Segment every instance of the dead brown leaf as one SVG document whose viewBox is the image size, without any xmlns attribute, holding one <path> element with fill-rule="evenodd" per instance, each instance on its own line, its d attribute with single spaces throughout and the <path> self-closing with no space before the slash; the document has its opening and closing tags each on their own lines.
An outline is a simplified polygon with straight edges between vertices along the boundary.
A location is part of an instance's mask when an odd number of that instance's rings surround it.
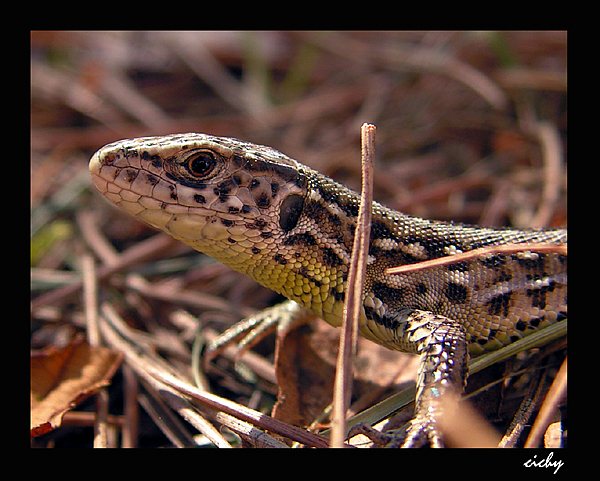
<svg viewBox="0 0 600 481">
<path fill-rule="evenodd" d="M 305 326 L 292 330 L 284 336 L 279 337 L 276 348 L 275 366 L 278 385 L 278 400 L 273 410 L 273 417 L 300 426 L 307 426 L 322 413 L 332 400 L 336 360 L 340 331 L 323 322 L 316 321 Z M 352 405 L 351 410 L 363 409 L 381 399 L 387 389 L 415 379 L 418 357 L 390 350 L 359 337 L 357 355 L 354 362 L 353 396 L 359 403 Z"/>
<path fill-rule="evenodd" d="M 101 388 L 109 384 L 111 378 L 121 362 L 122 355 L 103 347 L 93 347 L 86 343 L 82 338 L 73 340 L 69 345 L 62 348 L 51 347 L 31 354 L 30 369 L 31 413 L 30 425 L 31 436 L 35 437 L 46 433 L 60 426 L 64 413 L 71 409 Z"/>
<path fill-rule="evenodd" d="M 278 388 L 278 400 L 273 409 L 272 415 L 277 419 L 299 426 L 307 426 L 322 413 L 323 409 L 331 403 L 333 390 L 333 382 L 335 375 L 335 356 L 339 340 L 339 330 L 335 330 L 321 322 L 315 322 L 310 325 L 302 326 L 278 337 L 276 345 L 275 365 Z"/>
</svg>

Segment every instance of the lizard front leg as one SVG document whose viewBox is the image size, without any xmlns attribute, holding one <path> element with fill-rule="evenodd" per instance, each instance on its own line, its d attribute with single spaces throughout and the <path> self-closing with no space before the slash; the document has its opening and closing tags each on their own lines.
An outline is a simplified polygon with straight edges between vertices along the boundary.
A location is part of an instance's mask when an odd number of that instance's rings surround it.
<svg viewBox="0 0 600 481">
<path fill-rule="evenodd" d="M 283 332 L 292 329 L 311 319 L 315 316 L 294 301 L 288 300 L 264 310 L 237 323 L 222 333 L 208 345 L 205 355 L 205 362 L 209 362 L 225 348 L 239 341 L 237 345 L 239 355 L 266 336 L 276 331 Z"/>
<path fill-rule="evenodd" d="M 441 315 L 422 310 L 404 309 L 393 315 L 394 319 L 398 324 L 396 342 L 404 350 L 418 354 L 421 358 L 417 380 L 417 390 L 415 406 L 415 417 L 409 422 L 405 437 L 385 436 L 389 446 L 420 447 L 427 445 L 434 447 L 443 447 L 442 437 L 437 425 L 442 414 L 440 403 L 442 396 L 449 390 L 461 392 L 466 384 L 468 354 L 465 330 L 461 324 Z M 239 338 L 244 336 L 243 345 L 251 344 L 259 335 L 277 328 L 280 329 L 305 322 L 312 315 L 293 301 L 286 301 L 238 323 L 218 337 L 209 347 L 209 357 L 213 357 L 224 347 Z"/>
<path fill-rule="evenodd" d="M 399 337 L 398 342 L 408 350 L 420 355 L 415 406 L 415 415 L 408 425 L 405 437 L 401 444 L 402 447 L 420 447 L 428 444 L 433 447 L 443 447 L 442 437 L 438 425 L 441 414 L 441 398 L 449 391 L 462 392 L 466 383 L 468 355 L 466 334 L 463 325 L 444 316 L 427 311 L 406 309 L 399 312 L 395 317 L 400 324 L 398 331 Z M 394 439 L 391 444 L 397 444 Z"/>
</svg>

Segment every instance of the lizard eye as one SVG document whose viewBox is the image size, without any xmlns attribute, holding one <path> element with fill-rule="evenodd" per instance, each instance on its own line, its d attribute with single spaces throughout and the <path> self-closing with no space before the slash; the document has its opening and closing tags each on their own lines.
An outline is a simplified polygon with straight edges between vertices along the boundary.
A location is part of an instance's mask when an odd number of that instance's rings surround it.
<svg viewBox="0 0 600 481">
<path fill-rule="evenodd" d="M 217 165 L 217 159 L 215 158 L 215 154 L 210 151 L 203 150 L 192 154 L 186 161 L 185 166 L 189 173 L 196 178 L 204 178 L 211 174 Z"/>
</svg>

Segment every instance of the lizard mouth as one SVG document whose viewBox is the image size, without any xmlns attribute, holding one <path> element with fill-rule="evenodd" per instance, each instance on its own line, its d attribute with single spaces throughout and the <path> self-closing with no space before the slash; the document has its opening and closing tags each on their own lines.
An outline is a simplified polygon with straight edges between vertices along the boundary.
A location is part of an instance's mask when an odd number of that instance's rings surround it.
<svg viewBox="0 0 600 481">
<path fill-rule="evenodd" d="M 198 184 L 194 187 L 173 180 L 167 171 L 154 172 L 150 160 L 146 160 L 141 156 L 119 155 L 109 145 L 96 152 L 90 160 L 89 168 L 93 184 L 106 200 L 142 221 L 153 227 L 165 231 L 174 237 L 201 250 L 204 242 L 221 242 L 231 236 L 229 231 L 240 219 L 241 205 L 239 210 L 231 208 L 237 199 L 231 195 L 225 198 L 207 185 Z M 250 209 L 246 209 L 245 214 L 249 214 Z"/>
</svg>

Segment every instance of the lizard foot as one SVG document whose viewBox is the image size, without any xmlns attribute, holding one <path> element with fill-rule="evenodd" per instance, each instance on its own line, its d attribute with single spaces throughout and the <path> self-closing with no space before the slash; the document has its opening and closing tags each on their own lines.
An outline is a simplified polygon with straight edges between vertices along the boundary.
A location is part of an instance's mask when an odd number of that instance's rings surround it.
<svg viewBox="0 0 600 481">
<path fill-rule="evenodd" d="M 425 447 L 438 448 L 443 448 L 444 446 L 441 434 L 438 429 L 436 419 L 430 416 L 417 416 L 410 421 L 404 429 L 393 430 L 386 432 L 382 432 L 365 424 L 359 424 L 355 426 L 350 430 L 349 437 L 359 434 L 362 434 L 369 438 L 376 446 L 390 448 L 421 448 Z"/>
<path fill-rule="evenodd" d="M 436 419 L 432 416 L 423 415 L 425 416 L 418 415 L 409 422 L 406 430 L 406 434 L 400 446 L 403 448 L 418 448 L 423 447 L 440 448 L 444 447 L 441 434 L 438 428 Z"/>
<path fill-rule="evenodd" d="M 235 344 L 237 349 L 236 357 L 240 358 L 243 353 L 268 335 L 275 331 L 284 332 L 296 327 L 314 316 L 292 301 L 287 301 L 263 310 L 255 315 L 240 321 L 222 333 L 208 345 L 205 355 L 205 362 L 208 363 L 228 347 Z"/>
</svg>

